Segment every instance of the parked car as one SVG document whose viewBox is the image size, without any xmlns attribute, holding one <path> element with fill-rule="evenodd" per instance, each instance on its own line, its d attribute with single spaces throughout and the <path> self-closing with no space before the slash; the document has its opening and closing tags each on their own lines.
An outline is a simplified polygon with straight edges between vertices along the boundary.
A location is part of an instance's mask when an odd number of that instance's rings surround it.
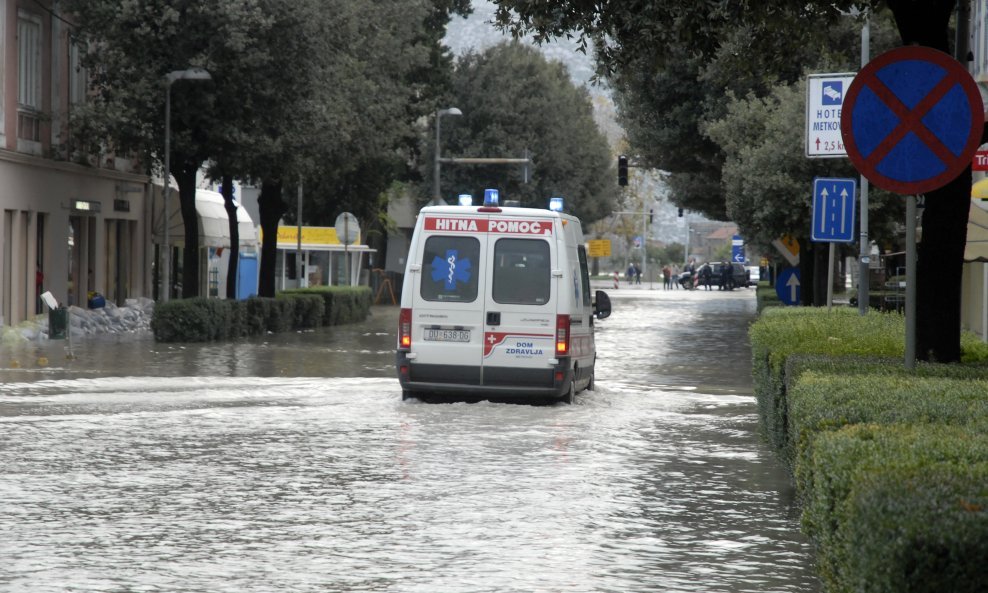
<svg viewBox="0 0 988 593">
<path fill-rule="evenodd" d="M 733 283 L 729 288 L 747 287 L 751 285 L 749 273 L 741 263 L 723 262 L 708 262 L 713 270 L 711 278 L 711 285 L 720 287 L 722 282 L 724 266 L 731 266 L 732 270 L 731 278 Z"/>
</svg>

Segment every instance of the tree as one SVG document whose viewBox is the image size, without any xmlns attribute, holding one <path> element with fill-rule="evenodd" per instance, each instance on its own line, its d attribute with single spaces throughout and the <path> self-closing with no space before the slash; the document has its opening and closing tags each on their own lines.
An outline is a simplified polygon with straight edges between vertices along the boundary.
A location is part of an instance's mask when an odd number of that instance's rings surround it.
<svg viewBox="0 0 988 593">
<path fill-rule="evenodd" d="M 330 178 L 375 177 L 367 192 L 347 198 L 376 204 L 380 191 L 390 183 L 393 167 L 378 167 L 379 160 L 402 161 L 397 145 L 404 145 L 406 154 L 416 138 L 413 123 L 435 105 L 433 82 L 442 80 L 449 61 L 439 41 L 452 11 L 468 12 L 467 0 L 405 1 L 285 0 L 175 0 L 152 3 L 121 3 L 110 0 L 67 0 L 65 7 L 89 43 L 86 64 L 94 74 L 94 100 L 73 120 L 80 137 L 92 139 L 89 151 L 101 151 L 106 143 L 119 152 L 139 154 L 150 169 L 163 161 L 165 91 L 161 79 L 169 72 L 199 65 L 212 73 L 211 83 L 177 81 L 172 87 L 172 172 L 178 183 L 185 234 L 183 297 L 198 294 L 198 234 L 195 207 L 195 177 L 207 160 L 212 178 L 236 177 L 261 183 L 261 224 L 265 239 L 262 248 L 260 294 L 273 296 L 277 223 L 288 209 L 281 190 L 319 172 Z"/>
<path fill-rule="evenodd" d="M 612 159 L 606 139 L 593 120 L 591 100 L 586 90 L 574 86 L 562 64 L 549 62 L 535 49 L 514 42 L 500 44 L 480 53 L 469 53 L 460 60 L 454 73 L 451 103 L 461 109 L 464 115 L 443 119 L 443 155 L 449 157 L 522 157 L 528 150 L 534 164 L 525 183 L 521 165 L 448 165 L 443 168 L 444 187 L 482 197 L 485 188 L 499 188 L 502 199 L 519 200 L 523 205 L 545 208 L 551 196 L 565 197 L 566 209 L 588 223 L 607 216 L 613 210 L 614 174 Z"/>
<path fill-rule="evenodd" d="M 868 9 L 877 13 L 886 5 L 893 15 L 902 43 L 923 45 L 949 53 L 948 30 L 956 0 L 933 0 L 929 2 L 898 0 L 861 2 L 853 0 L 794 2 L 779 0 L 763 2 L 753 9 L 744 3 L 697 3 L 680 0 L 658 3 L 644 0 L 591 2 L 575 0 L 546 4 L 517 0 L 497 0 L 499 22 L 517 33 L 532 31 L 538 40 L 577 32 L 584 44 L 594 44 L 603 74 L 614 73 L 619 78 L 642 68 L 648 75 L 667 72 L 685 46 L 691 54 L 714 63 L 736 64 L 737 79 L 761 96 L 765 95 L 764 84 L 772 82 L 773 75 L 779 80 L 793 80 L 792 75 L 810 62 L 801 48 L 818 48 L 824 52 L 828 33 L 838 29 L 852 9 Z M 923 216 L 923 234 L 918 263 L 917 309 L 923 312 L 917 323 L 917 358 L 956 362 L 960 356 L 960 290 L 971 176 L 969 168 L 956 179 L 941 189 L 929 193 Z M 710 175 L 722 174 L 722 168 L 711 168 Z M 760 70 L 767 74 L 749 77 Z M 784 44 L 774 49 L 767 46 L 779 43 Z M 718 72 L 706 68 L 702 74 Z"/>
</svg>

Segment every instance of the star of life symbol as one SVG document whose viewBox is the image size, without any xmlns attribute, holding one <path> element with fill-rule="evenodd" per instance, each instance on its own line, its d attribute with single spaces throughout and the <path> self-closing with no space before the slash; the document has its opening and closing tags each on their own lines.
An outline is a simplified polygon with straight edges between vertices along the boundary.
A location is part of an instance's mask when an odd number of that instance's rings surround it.
<svg viewBox="0 0 988 593">
<path fill-rule="evenodd" d="M 469 259 L 458 260 L 458 250 L 447 250 L 445 259 L 436 256 L 431 264 L 432 268 L 432 279 L 437 282 L 443 281 L 445 290 L 455 290 L 458 282 L 464 283 L 469 282 L 471 275 L 471 270 L 472 266 Z"/>
<path fill-rule="evenodd" d="M 490 335 L 489 335 L 487 339 L 490 344 L 493 345 L 497 340 L 497 338 L 492 334 Z"/>
</svg>

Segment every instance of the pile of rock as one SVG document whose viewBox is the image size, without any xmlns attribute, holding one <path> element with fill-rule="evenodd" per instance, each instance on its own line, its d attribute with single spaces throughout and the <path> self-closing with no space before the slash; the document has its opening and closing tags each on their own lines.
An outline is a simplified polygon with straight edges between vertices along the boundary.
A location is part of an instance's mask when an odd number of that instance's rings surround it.
<svg viewBox="0 0 988 593">
<path fill-rule="evenodd" d="M 119 307 L 108 300 L 103 308 L 87 309 L 75 306 L 68 307 L 68 330 L 73 338 L 99 334 L 124 334 L 150 331 L 150 323 L 154 307 L 154 301 L 148 298 L 126 299 L 124 305 Z M 49 339 L 49 315 L 45 313 L 14 327 L 4 327 L 2 333 L 2 342 L 41 340 Z"/>
</svg>

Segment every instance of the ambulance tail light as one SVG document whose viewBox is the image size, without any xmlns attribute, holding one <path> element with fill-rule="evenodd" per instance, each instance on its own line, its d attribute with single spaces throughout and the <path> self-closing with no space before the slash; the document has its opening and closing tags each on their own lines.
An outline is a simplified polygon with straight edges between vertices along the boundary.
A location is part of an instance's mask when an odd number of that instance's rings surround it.
<svg viewBox="0 0 988 593">
<path fill-rule="evenodd" d="M 557 315 L 556 326 L 556 355 L 568 355 L 570 350 L 570 315 Z"/>
<path fill-rule="evenodd" d="M 400 349 L 409 349 L 411 346 L 411 340 L 412 310 L 409 308 L 401 308 L 399 316 L 399 330 L 398 345 Z"/>
</svg>

